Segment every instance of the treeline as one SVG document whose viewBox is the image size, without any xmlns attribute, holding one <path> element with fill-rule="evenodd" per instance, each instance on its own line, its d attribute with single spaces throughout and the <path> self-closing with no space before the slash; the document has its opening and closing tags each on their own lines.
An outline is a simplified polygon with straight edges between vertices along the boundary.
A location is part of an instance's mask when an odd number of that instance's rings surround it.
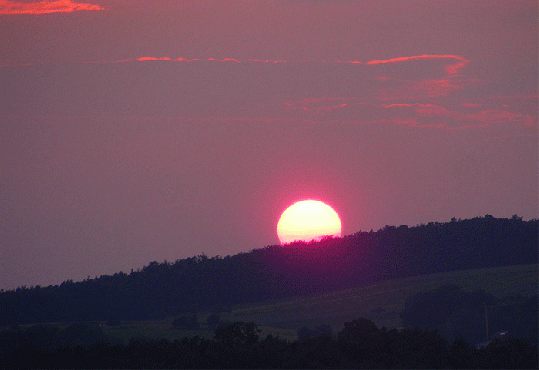
<svg viewBox="0 0 539 370">
<path fill-rule="evenodd" d="M 98 342 L 88 345 L 55 346 L 39 345 L 27 339 L 23 333 L 12 339 L 0 355 L 0 368 L 276 368 L 465 368 L 536 368 L 538 359 L 537 348 L 520 339 L 514 338 L 493 341 L 485 348 L 477 349 L 460 338 L 448 344 L 437 332 L 415 329 L 395 330 L 379 329 L 373 322 L 366 319 L 359 319 L 347 323 L 336 337 L 325 333 L 315 336 L 310 336 L 291 342 L 269 335 L 263 339 L 259 338 L 259 331 L 254 323 L 237 322 L 225 327 L 216 328 L 214 339 L 188 338 L 176 341 L 133 339 L 126 345 Z M 43 341 L 44 335 L 37 337 Z"/>
<path fill-rule="evenodd" d="M 516 295 L 497 298 L 483 290 L 465 291 L 455 285 L 447 285 L 434 290 L 421 292 L 406 299 L 405 305 L 400 315 L 402 326 L 409 329 L 417 327 L 423 330 L 434 330 L 446 340 L 451 342 L 459 338 L 471 343 L 484 345 L 494 338 L 508 336 L 517 337 L 525 340 L 533 346 L 538 347 L 539 319 L 538 314 L 539 308 L 538 295 L 527 297 Z"/>
<path fill-rule="evenodd" d="M 329 238 L 319 242 L 295 243 L 285 246 L 271 246 L 232 256 L 220 257 L 198 256 L 165 263 L 153 262 L 139 271 L 128 274 L 122 272 L 80 282 L 66 281 L 60 285 L 44 287 L 23 287 L 0 293 L 0 325 L 36 323 L 110 320 L 157 319 L 200 310 L 226 311 L 233 304 L 347 288 L 379 280 L 439 272 L 532 263 L 538 263 L 538 220 L 524 221 L 516 215 L 509 219 L 497 218 L 488 215 L 471 219 L 415 226 L 387 226 L 377 231 L 361 232 L 341 238 Z"/>
</svg>

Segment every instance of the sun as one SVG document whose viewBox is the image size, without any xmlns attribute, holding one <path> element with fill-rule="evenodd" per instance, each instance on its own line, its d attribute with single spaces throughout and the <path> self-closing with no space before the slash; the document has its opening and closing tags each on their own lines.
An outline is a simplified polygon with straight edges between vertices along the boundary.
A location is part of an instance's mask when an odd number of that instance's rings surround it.
<svg viewBox="0 0 539 370">
<path fill-rule="evenodd" d="M 296 241 L 306 241 L 319 240 L 325 236 L 341 236 L 341 221 L 336 211 L 328 205 L 320 201 L 314 200 L 303 200 L 295 203 L 288 207 L 282 214 L 277 225 L 277 234 L 281 244 L 287 244 Z"/>
</svg>

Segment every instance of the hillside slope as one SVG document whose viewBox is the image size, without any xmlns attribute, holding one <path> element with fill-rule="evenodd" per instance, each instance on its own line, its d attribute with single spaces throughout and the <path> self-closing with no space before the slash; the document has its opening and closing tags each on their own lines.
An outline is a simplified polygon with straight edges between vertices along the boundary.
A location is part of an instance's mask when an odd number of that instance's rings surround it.
<svg viewBox="0 0 539 370">
<path fill-rule="evenodd" d="M 283 246 L 271 246 L 232 256 L 210 258 L 204 255 L 163 263 L 153 262 L 139 271 L 104 276 L 79 282 L 67 281 L 58 286 L 22 288 L 0 293 L 0 325 L 52 322 L 107 320 L 136 320 L 159 319 L 185 312 L 208 310 L 222 310 L 233 305 L 264 300 L 337 291 L 368 284 L 378 284 L 386 280 L 443 272 L 538 263 L 539 220 L 524 221 L 515 215 L 510 219 L 499 219 L 488 215 L 471 219 L 414 226 L 387 226 L 375 232 L 361 232 L 341 238 L 332 238 L 310 243 L 294 243 Z"/>
<path fill-rule="evenodd" d="M 483 290 L 499 298 L 510 295 L 519 295 L 530 297 L 538 293 L 538 264 L 528 264 L 490 268 L 455 271 L 388 280 L 338 291 L 307 296 L 299 296 L 261 303 L 255 303 L 239 307 L 223 318 L 230 321 L 253 321 L 260 325 L 296 329 L 305 325 L 313 327 L 326 323 L 339 330 L 346 321 L 361 317 L 370 319 L 379 326 L 394 328 L 401 326 L 399 315 L 407 298 L 424 291 L 433 290 L 446 285 L 456 285 L 466 291 Z"/>
<path fill-rule="evenodd" d="M 539 287 L 537 264 L 530 264 L 490 268 L 465 270 L 432 274 L 389 280 L 342 290 L 306 296 L 296 296 L 232 306 L 229 312 L 219 312 L 222 323 L 239 321 L 246 322 L 255 322 L 262 330 L 262 336 L 269 334 L 290 340 L 297 340 L 297 330 L 305 326 L 312 329 L 328 323 L 335 332 L 341 330 L 345 323 L 361 317 L 372 320 L 378 327 L 395 328 L 401 327 L 400 314 L 407 299 L 419 293 L 438 289 L 443 286 L 452 285 L 459 287 L 464 291 L 470 292 L 481 290 L 498 298 L 519 295 L 528 298 L 537 294 Z M 171 326 L 172 318 L 154 321 L 127 322 L 118 327 L 105 327 L 106 333 L 127 342 L 129 338 L 142 337 L 155 339 L 164 338 L 171 340 L 197 336 L 205 338 L 213 338 L 213 330 L 205 325 L 207 319 L 211 312 L 199 311 L 197 316 L 202 326 L 197 330 L 182 330 Z"/>
</svg>

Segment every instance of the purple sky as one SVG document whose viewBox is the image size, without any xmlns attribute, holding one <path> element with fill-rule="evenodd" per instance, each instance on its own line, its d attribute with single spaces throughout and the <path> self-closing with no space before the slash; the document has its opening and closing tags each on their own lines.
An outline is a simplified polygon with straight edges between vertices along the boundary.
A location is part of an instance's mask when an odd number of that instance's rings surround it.
<svg viewBox="0 0 539 370">
<path fill-rule="evenodd" d="M 210 256 L 233 254 L 278 243 L 275 226 L 282 211 L 297 199 L 314 198 L 328 202 L 341 216 L 344 234 L 402 224 L 408 225 L 479 216 L 538 218 L 538 1 L 365 1 L 341 0 L 217 1 L 189 0 L 0 1 L 0 288 L 54 284 L 139 268 L 153 261 L 171 261 L 204 253 Z"/>
</svg>

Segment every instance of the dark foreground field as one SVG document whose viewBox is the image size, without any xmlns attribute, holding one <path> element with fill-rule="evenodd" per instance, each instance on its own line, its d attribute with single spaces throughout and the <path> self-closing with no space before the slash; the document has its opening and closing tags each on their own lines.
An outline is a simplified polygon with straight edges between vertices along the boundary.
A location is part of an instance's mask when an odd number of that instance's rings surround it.
<svg viewBox="0 0 539 370">
<path fill-rule="evenodd" d="M 255 323 L 236 323 L 226 327 L 216 329 L 214 340 L 195 338 L 171 341 L 165 340 L 132 340 L 126 345 L 98 343 L 89 346 L 63 347 L 53 349 L 39 348 L 32 344 L 22 345 L 0 361 L 0 367 L 5 368 L 286 368 L 403 368 L 410 369 L 421 368 L 458 369 L 473 368 L 536 369 L 538 361 L 537 347 L 517 338 L 509 338 L 493 341 L 484 348 L 477 348 L 459 339 L 448 344 L 437 332 L 414 329 L 394 330 L 379 329 L 369 320 L 360 318 L 347 323 L 336 337 L 325 334 L 307 337 L 292 342 L 270 336 L 260 339 Z"/>
</svg>

